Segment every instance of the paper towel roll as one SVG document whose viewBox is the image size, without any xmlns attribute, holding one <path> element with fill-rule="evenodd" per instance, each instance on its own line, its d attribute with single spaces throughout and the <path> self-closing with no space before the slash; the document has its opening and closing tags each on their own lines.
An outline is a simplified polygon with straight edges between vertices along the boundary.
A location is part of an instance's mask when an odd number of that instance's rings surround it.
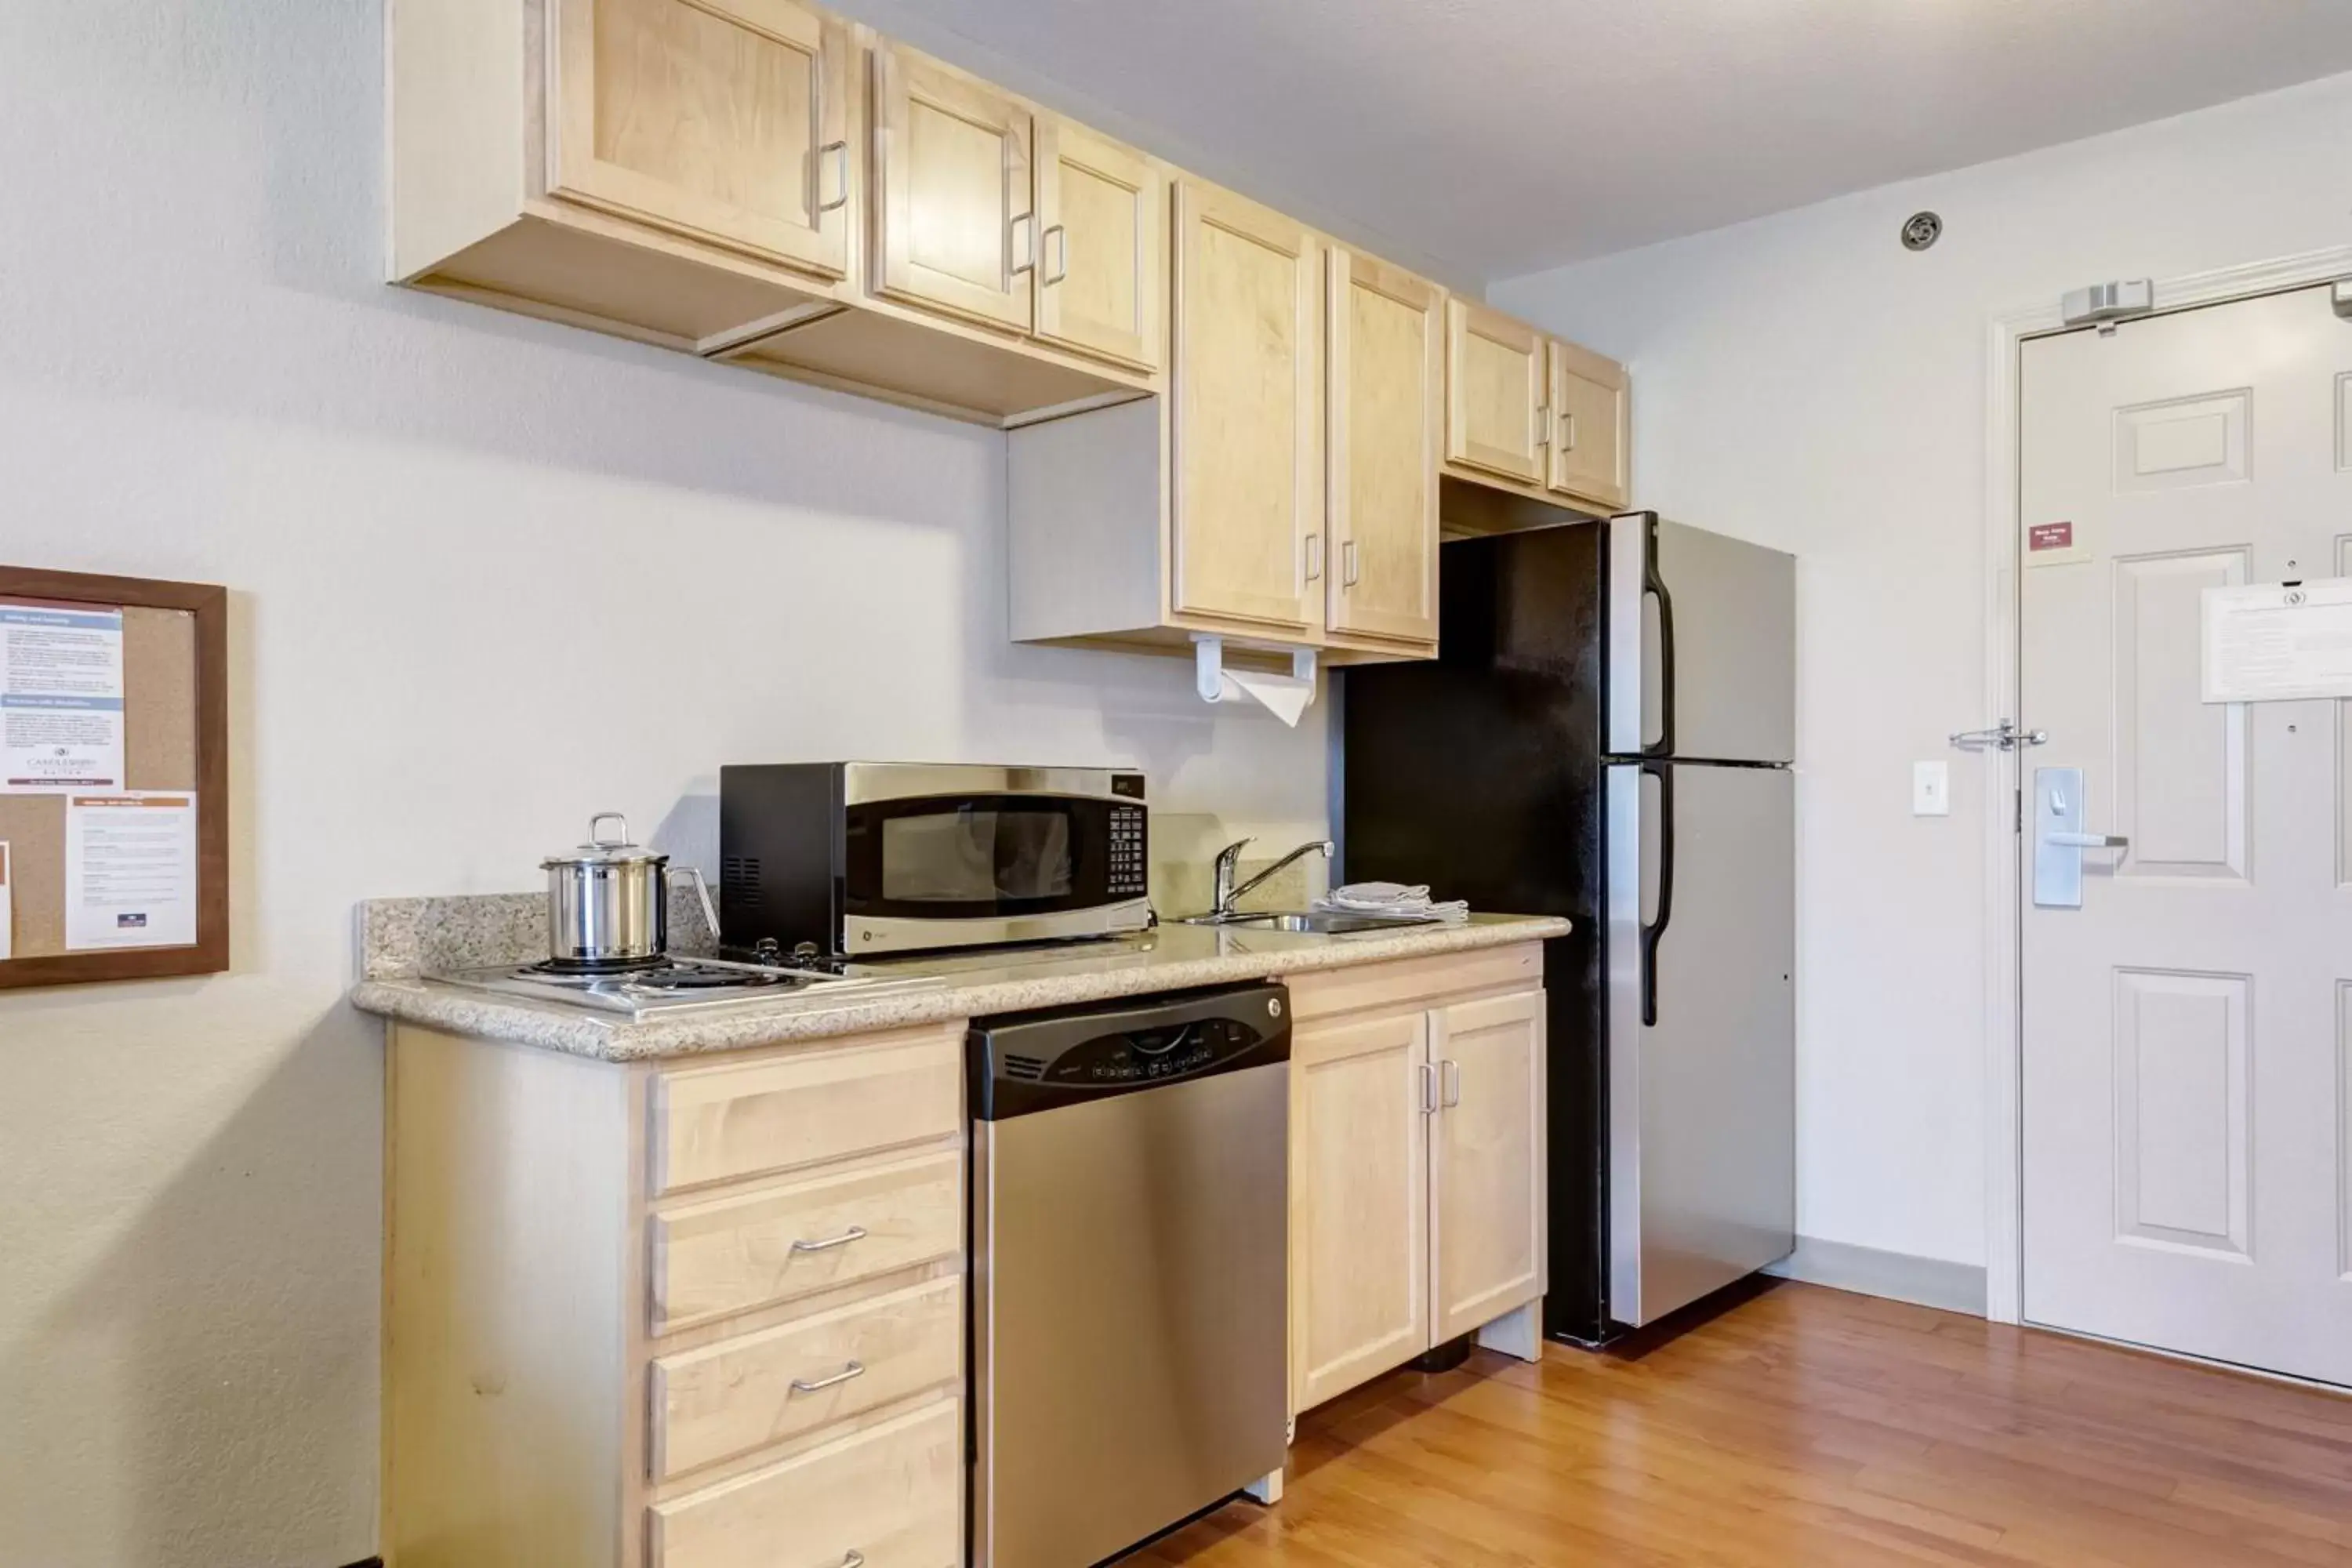
<svg viewBox="0 0 2352 1568">
<path fill-rule="evenodd" d="M 1223 669 L 1220 684 L 1219 700 L 1232 700 L 1244 696 L 1258 702 L 1286 724 L 1296 728 L 1315 696 L 1315 680 L 1252 670 Z"/>
</svg>

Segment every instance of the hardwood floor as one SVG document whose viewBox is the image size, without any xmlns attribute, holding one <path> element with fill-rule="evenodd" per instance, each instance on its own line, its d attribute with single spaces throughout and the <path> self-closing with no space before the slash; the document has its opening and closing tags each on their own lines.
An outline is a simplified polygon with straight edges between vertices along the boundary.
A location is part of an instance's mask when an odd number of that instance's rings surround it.
<svg viewBox="0 0 2352 1568">
<path fill-rule="evenodd" d="M 2352 1563 L 2352 1399 L 1979 1320 L 1800 1285 L 1779 1285 L 1635 1358 L 1552 1349 L 1539 1367 L 1478 1352 L 1460 1372 L 1394 1374 L 1302 1417 L 1283 1504 L 1272 1510 L 1234 1502 L 1126 1559 L 1129 1568 L 1395 1568 L 1444 1565 L 1965 1563 L 2106 1568 Z"/>
</svg>

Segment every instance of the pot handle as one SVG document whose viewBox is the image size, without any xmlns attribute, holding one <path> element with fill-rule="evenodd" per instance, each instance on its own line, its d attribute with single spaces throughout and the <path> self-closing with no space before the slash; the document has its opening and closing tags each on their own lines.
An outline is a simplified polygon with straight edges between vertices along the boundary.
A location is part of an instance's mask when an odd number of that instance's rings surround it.
<svg viewBox="0 0 2352 1568">
<path fill-rule="evenodd" d="M 627 820 L 624 814 L 617 812 L 604 812 L 593 815 L 591 824 L 590 843 L 596 847 L 619 847 L 627 846 L 631 842 Z M 608 838 L 598 833 L 599 826 L 608 821 L 620 823 L 620 837 Z"/>
<path fill-rule="evenodd" d="M 673 866 L 669 868 L 673 874 L 680 870 L 692 879 L 714 946 L 718 943 L 719 937 L 719 920 L 706 877 L 698 866 L 688 865 L 682 868 Z"/>
</svg>

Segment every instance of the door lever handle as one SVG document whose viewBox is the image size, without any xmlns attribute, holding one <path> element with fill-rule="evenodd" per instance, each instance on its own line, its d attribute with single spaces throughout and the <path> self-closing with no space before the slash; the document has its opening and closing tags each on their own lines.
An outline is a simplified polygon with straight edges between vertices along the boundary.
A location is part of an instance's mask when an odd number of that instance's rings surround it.
<svg viewBox="0 0 2352 1568">
<path fill-rule="evenodd" d="M 2130 839 L 2125 836 L 2072 832 L 2052 832 L 2044 835 L 2044 841 L 2054 846 L 2081 848 L 2105 848 L 2124 849 L 2129 847 Z"/>
</svg>

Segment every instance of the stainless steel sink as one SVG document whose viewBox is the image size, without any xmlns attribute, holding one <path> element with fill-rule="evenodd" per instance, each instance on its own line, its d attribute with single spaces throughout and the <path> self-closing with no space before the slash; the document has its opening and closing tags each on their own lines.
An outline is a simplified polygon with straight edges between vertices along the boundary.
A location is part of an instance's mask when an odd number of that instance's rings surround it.
<svg viewBox="0 0 2352 1568">
<path fill-rule="evenodd" d="M 1308 911 L 1195 916 L 1183 923 L 1302 934 L 1336 935 L 1442 923 L 1420 917 L 1393 917 L 1332 911 Z"/>
</svg>

